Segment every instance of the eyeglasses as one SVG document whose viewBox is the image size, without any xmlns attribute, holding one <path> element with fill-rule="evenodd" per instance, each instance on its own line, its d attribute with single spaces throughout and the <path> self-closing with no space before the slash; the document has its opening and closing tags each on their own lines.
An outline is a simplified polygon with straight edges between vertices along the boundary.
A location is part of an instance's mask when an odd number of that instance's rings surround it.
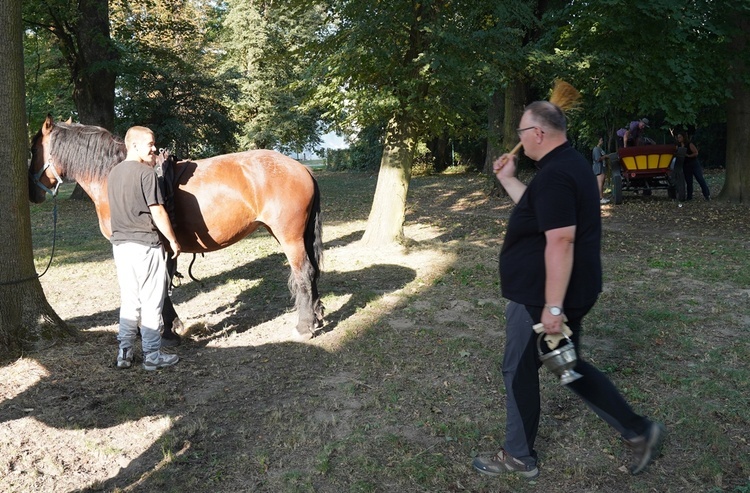
<svg viewBox="0 0 750 493">
<path fill-rule="evenodd" d="M 523 132 L 534 128 L 540 128 L 537 126 L 529 126 L 531 127 L 521 128 L 517 128 L 516 131 L 517 134 L 519 138 L 520 138 Z"/>
</svg>

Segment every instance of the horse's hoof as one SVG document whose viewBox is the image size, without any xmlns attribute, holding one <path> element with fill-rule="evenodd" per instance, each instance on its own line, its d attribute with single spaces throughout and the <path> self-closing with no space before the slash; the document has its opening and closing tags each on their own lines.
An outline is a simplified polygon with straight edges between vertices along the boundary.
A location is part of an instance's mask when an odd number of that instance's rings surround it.
<svg viewBox="0 0 750 493">
<path fill-rule="evenodd" d="M 175 333 L 174 335 L 167 337 L 161 337 L 161 347 L 176 347 L 181 345 L 181 337 Z"/>
<path fill-rule="evenodd" d="M 307 330 L 301 332 L 298 328 L 293 331 L 293 336 L 295 340 L 300 341 L 306 341 L 311 340 L 314 336 L 315 335 L 313 331 Z"/>
<path fill-rule="evenodd" d="M 179 337 L 179 334 L 184 334 L 185 330 L 184 324 L 183 323 L 179 317 L 175 318 L 172 324 L 172 332 Z"/>
</svg>

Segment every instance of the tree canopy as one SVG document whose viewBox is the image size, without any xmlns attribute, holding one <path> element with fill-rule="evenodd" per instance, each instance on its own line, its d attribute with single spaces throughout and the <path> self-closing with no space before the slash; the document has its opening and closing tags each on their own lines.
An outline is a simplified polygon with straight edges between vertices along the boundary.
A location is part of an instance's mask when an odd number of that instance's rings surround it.
<svg viewBox="0 0 750 493">
<path fill-rule="evenodd" d="M 648 115 L 659 138 L 669 140 L 669 129 L 682 126 L 692 132 L 706 129 L 703 145 L 724 144 L 724 126 L 747 89 L 747 50 L 736 49 L 744 42 L 750 1 L 671 0 L 533 1 L 406 0 L 362 2 L 347 0 L 238 1 L 94 0 L 76 4 L 58 0 L 30 0 L 24 4 L 28 115 L 32 125 L 50 111 L 61 117 L 93 114 L 92 105 L 111 105 L 118 133 L 135 123 L 153 126 L 162 141 L 184 155 L 201 156 L 247 148 L 272 147 L 288 153 L 320 145 L 320 134 L 327 129 L 342 131 L 354 139 L 380 128 L 380 146 L 396 122 L 411 143 L 400 159 L 412 160 L 419 143 L 426 144 L 436 157 L 450 141 L 464 149 L 481 148 L 484 142 L 502 142 L 510 148 L 519 108 L 531 100 L 545 98 L 554 78 L 565 78 L 581 90 L 585 100 L 581 111 L 571 117 L 570 136 L 582 149 L 633 119 Z M 84 104 L 85 87 L 80 78 L 99 72 L 118 75 L 111 104 L 103 97 Z M 86 12 L 106 12 L 109 23 L 81 22 Z M 722 165 L 743 167 L 733 151 Z M 102 61 L 82 66 L 88 52 Z M 407 180 L 411 164 L 401 163 Z M 85 38 L 97 47 L 79 46 Z M 470 156 L 480 168 L 481 156 Z M 731 193 L 731 200 L 741 200 L 741 194 Z"/>
<path fill-rule="evenodd" d="M 687 126 L 695 129 L 726 120 L 725 103 L 732 95 L 730 76 L 741 54 L 732 50 L 732 41 L 741 30 L 737 19 L 750 8 L 746 0 L 717 3 L 706 0 L 571 1 L 433 1 L 357 2 L 346 0 L 243 1 L 112 1 L 108 6 L 111 41 L 91 38 L 106 62 L 85 70 L 81 65 L 86 53 L 78 33 L 84 6 L 59 0 L 30 0 L 24 3 L 29 121 L 40 121 L 48 110 L 65 118 L 80 101 L 73 96 L 82 72 L 105 69 L 116 74 L 116 118 L 118 131 L 135 122 L 157 126 L 167 141 L 197 155 L 250 147 L 276 147 L 287 152 L 318 144 L 321 131 L 331 127 L 352 134 L 372 126 L 383 128 L 395 111 L 411 113 L 420 142 L 437 136 L 481 141 L 487 137 L 486 114 L 490 96 L 520 77 L 530 86 L 529 98 L 543 98 L 553 79 L 564 76 L 585 94 L 584 112 L 575 119 L 574 131 L 589 140 L 643 114 L 662 127 Z M 88 8 L 102 10 L 102 0 L 87 0 Z"/>
</svg>

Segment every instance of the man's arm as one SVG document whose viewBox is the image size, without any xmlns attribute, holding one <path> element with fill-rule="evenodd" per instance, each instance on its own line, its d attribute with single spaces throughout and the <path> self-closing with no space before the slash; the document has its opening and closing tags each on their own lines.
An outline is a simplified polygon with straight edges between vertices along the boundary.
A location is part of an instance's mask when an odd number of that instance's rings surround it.
<svg viewBox="0 0 750 493">
<path fill-rule="evenodd" d="M 545 231 L 546 243 L 544 256 L 546 277 L 545 282 L 545 302 L 547 306 L 556 306 L 562 308 L 569 283 L 572 270 L 576 225 Z M 561 332 L 564 316 L 553 316 L 546 307 L 542 313 L 541 321 L 547 333 L 557 333 Z"/>
<path fill-rule="evenodd" d="M 148 206 L 155 225 L 156 225 L 159 230 L 170 243 L 170 247 L 173 253 L 172 258 L 177 258 L 181 251 L 181 248 L 177 240 L 170 221 L 168 214 L 163 206 L 158 204 Z"/>
<path fill-rule="evenodd" d="M 516 156 L 509 153 L 504 154 L 493 163 L 493 170 L 497 178 L 514 203 L 518 203 L 526 189 L 526 185 L 521 182 L 515 175 L 516 167 Z"/>
</svg>

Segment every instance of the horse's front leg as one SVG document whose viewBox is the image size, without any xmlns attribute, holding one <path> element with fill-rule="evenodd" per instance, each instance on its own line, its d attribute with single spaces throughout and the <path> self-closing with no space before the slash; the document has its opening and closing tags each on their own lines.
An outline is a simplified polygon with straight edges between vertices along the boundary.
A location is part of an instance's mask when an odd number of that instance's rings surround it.
<svg viewBox="0 0 750 493">
<path fill-rule="evenodd" d="M 163 327 L 161 337 L 161 343 L 163 347 L 173 347 L 181 345 L 181 338 L 178 332 L 182 327 L 182 323 L 177 314 L 168 293 L 165 297 L 162 312 Z"/>
<path fill-rule="evenodd" d="M 162 346 L 169 347 L 179 346 L 181 343 L 181 338 L 178 332 L 182 330 L 182 323 L 176 312 L 170 296 L 171 289 L 167 289 L 165 293 L 165 297 L 162 310 L 162 319 L 163 325 L 161 337 Z M 168 281 L 170 285 L 177 268 L 177 260 L 170 257 L 167 258 Z"/>
</svg>

